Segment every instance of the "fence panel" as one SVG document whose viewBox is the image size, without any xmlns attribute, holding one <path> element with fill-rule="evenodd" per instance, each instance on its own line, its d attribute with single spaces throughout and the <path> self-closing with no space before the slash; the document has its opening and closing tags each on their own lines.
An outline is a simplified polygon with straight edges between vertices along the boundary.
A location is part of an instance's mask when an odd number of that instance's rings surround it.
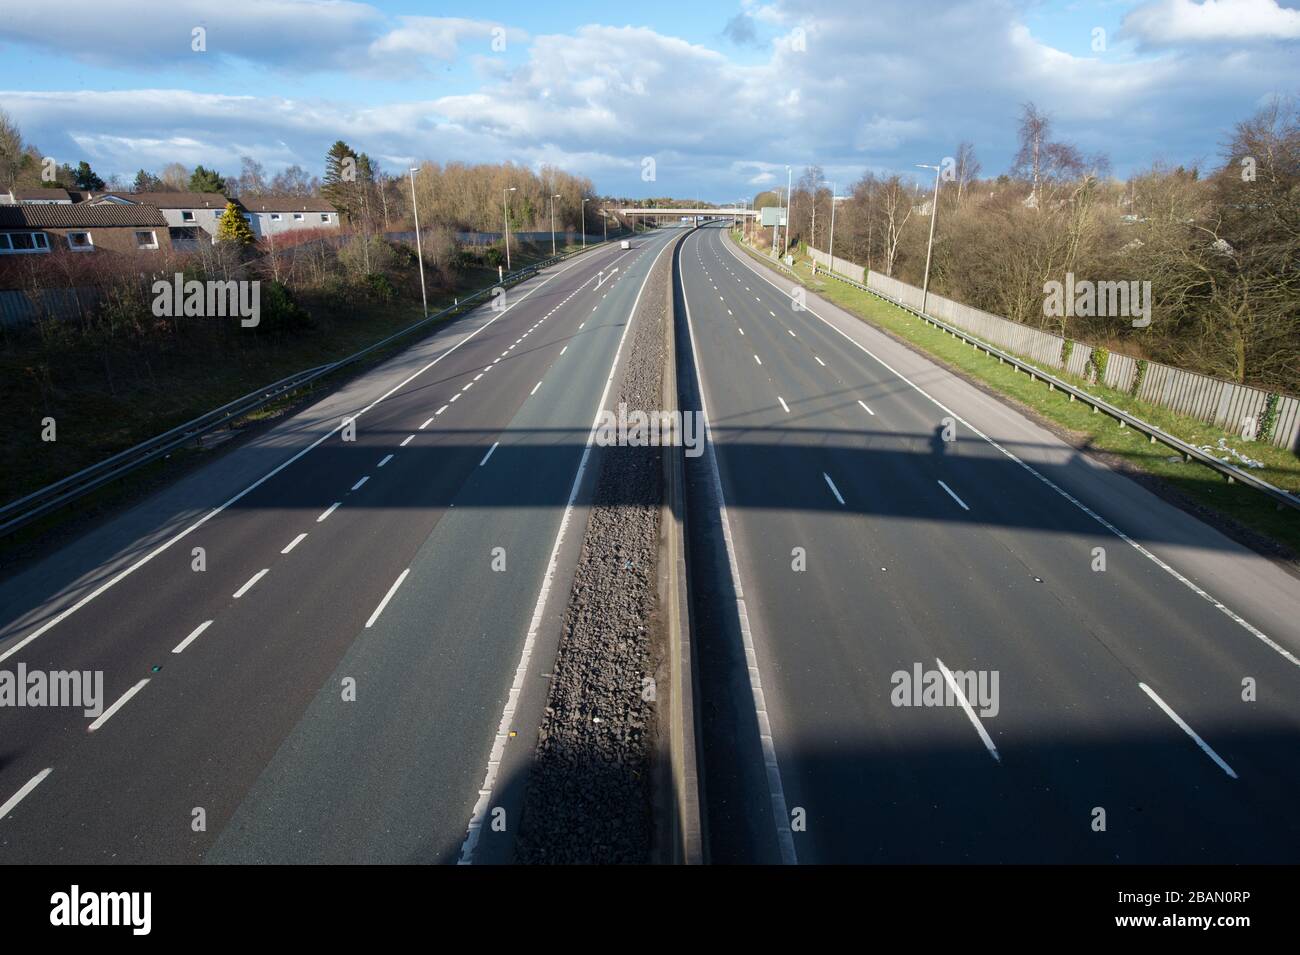
<svg viewBox="0 0 1300 955">
<path fill-rule="evenodd" d="M 1148 362 L 1137 398 L 1239 434 L 1251 419 L 1258 425 L 1266 407 L 1268 392 L 1153 362 Z M 982 311 L 931 293 L 926 304 L 929 314 L 997 346 L 1053 368 L 1061 368 L 1062 337 Z M 1270 441 L 1274 445 L 1300 454 L 1300 397 L 1279 396 L 1277 414 Z M 921 289 L 871 270 L 861 284 L 920 311 L 922 299 Z M 1132 390 L 1137 374 L 1137 360 L 1127 355 L 1110 354 L 1103 384 L 1126 393 Z M 1093 346 L 1076 341 L 1064 371 L 1085 378 Z M 815 260 L 825 254 L 809 249 Z"/>
</svg>

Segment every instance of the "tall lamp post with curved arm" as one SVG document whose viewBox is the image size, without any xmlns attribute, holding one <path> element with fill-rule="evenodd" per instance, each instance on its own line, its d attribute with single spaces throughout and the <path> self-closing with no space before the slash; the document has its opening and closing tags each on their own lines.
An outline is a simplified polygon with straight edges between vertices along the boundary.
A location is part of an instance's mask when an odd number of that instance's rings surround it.
<svg viewBox="0 0 1300 955">
<path fill-rule="evenodd" d="M 507 271 L 511 271 L 510 253 L 509 230 L 508 205 L 507 206 L 508 193 L 515 191 L 517 187 L 508 187 L 503 189 L 503 199 L 504 237 L 507 262 L 506 265 Z"/>
<path fill-rule="evenodd" d="M 554 199 L 562 197 L 558 194 L 550 196 L 551 216 L 552 246 L 553 256 L 557 254 L 556 249 L 555 224 L 554 211 Z"/>
</svg>

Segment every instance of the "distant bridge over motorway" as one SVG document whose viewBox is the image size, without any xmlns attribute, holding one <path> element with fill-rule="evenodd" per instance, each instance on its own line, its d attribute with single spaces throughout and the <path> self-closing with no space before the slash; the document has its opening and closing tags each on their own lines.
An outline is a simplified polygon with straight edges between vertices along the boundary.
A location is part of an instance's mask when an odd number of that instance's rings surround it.
<svg viewBox="0 0 1300 955">
<path fill-rule="evenodd" d="M 616 210 L 619 214 L 627 216 L 685 216 L 746 217 L 757 218 L 760 210 L 741 208 L 686 208 L 682 209 L 668 208 L 621 208 Z"/>
</svg>

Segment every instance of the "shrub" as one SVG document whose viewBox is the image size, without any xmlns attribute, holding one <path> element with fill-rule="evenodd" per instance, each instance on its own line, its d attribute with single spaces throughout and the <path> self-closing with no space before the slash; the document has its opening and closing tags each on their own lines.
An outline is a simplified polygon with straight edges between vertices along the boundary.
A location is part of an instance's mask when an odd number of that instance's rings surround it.
<svg viewBox="0 0 1300 955">
<path fill-rule="evenodd" d="M 392 245 L 377 235 L 365 236 L 353 236 L 338 252 L 338 260 L 352 276 L 363 280 L 367 274 L 386 272 L 393 267 L 397 257 Z"/>
<path fill-rule="evenodd" d="M 1136 369 L 1133 381 L 1130 388 L 1130 395 L 1135 398 L 1139 395 L 1141 388 L 1146 376 L 1149 364 L 1146 359 L 1141 359 L 1136 362 Z"/>
<path fill-rule="evenodd" d="M 1275 393 L 1268 393 L 1266 400 L 1264 410 L 1261 416 L 1257 433 L 1257 440 L 1265 442 L 1271 442 L 1278 414 L 1279 395 Z"/>
<path fill-rule="evenodd" d="M 1060 366 L 1063 370 L 1067 369 L 1072 353 L 1074 345 L 1073 340 L 1067 338 L 1062 341 L 1060 360 Z"/>
<path fill-rule="evenodd" d="M 1091 351 L 1085 371 L 1091 369 L 1093 381 L 1098 384 L 1104 384 L 1105 375 L 1108 364 L 1109 352 L 1106 348 L 1099 346 L 1094 346 Z"/>
<path fill-rule="evenodd" d="M 277 336 L 304 331 L 313 325 L 309 313 L 298 304 L 289 289 L 278 281 L 262 281 L 260 293 L 260 320 L 256 330 L 260 334 Z"/>
<path fill-rule="evenodd" d="M 390 279 L 382 273 L 370 273 L 363 278 L 363 285 L 368 295 L 376 301 L 387 303 L 392 301 L 396 297 L 397 291 Z"/>
</svg>

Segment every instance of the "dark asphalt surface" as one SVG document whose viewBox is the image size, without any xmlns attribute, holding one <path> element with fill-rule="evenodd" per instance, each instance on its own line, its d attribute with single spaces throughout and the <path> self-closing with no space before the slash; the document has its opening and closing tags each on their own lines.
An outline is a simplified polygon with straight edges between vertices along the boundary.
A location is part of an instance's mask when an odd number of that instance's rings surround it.
<svg viewBox="0 0 1300 955">
<path fill-rule="evenodd" d="M 38 566 L 20 583 L 44 599 L 27 608 L 11 589 L 2 599 L 0 668 L 103 670 L 106 707 L 144 679 L 150 681 L 94 732 L 79 709 L 0 709 L 0 806 L 47 768 L 53 770 L 0 820 L 0 862 L 457 861 L 582 451 L 637 292 L 655 256 L 674 229 L 578 257 L 507 292 L 505 313 L 480 308 L 211 466 Z M 23 641 L 91 590 L 258 479 L 291 463 L 23 646 Z M 519 709 L 517 739 L 532 750 L 538 714 Z M 329 431 L 346 415 L 366 407 L 352 443 Z M 549 670 L 542 640 L 529 665 L 535 679 Z M 206 549 L 206 571 L 191 569 L 194 547 Z M 197 626 L 213 623 L 179 653 L 172 652 Z M 384 596 L 405 571 L 400 587 L 368 627 Z M 232 596 L 263 569 L 269 571 L 238 598 Z M 597 289 L 597 271 L 617 268 Z M 555 590 L 567 595 L 562 566 Z M 196 832 L 197 808 L 207 824 Z"/>
<path fill-rule="evenodd" d="M 702 229 L 685 241 L 680 254 L 679 298 L 687 307 L 752 641 L 746 655 L 706 456 L 690 463 L 693 572 L 704 719 L 703 758 L 712 860 L 780 862 L 782 846 L 800 862 L 1293 862 L 1299 857 L 1300 727 L 1300 583 L 1277 567 L 1082 456 L 1019 414 L 871 328 L 810 296 L 811 312 L 794 310 L 781 279 L 734 248 L 719 229 Z M 895 671 L 939 671 L 939 660 L 952 671 L 997 671 L 998 712 L 978 718 L 996 759 L 961 705 L 901 707 L 890 702 Z M 1232 777 L 1140 685 L 1145 685 L 1236 774 Z M 766 773 L 760 735 L 768 735 L 779 771 Z M 1094 570 L 1095 548 L 1105 548 L 1106 570 Z M 806 571 L 793 570 L 797 547 L 806 555 Z M 1242 700 L 1247 680 L 1257 688 L 1254 703 Z M 952 411 L 955 441 L 942 440 Z M 1127 542 L 1082 507 L 1129 536 Z M 679 333 L 679 356 L 691 344 Z"/>
</svg>

